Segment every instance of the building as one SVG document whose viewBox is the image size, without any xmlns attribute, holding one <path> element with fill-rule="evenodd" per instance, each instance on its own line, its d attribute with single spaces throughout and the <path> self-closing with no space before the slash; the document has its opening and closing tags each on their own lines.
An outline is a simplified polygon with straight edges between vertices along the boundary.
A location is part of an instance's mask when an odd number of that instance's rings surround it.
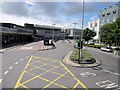
<svg viewBox="0 0 120 90">
<path fill-rule="evenodd" d="M 104 8 L 102 11 L 101 9 L 99 14 L 100 22 L 100 27 L 101 27 L 106 24 L 109 23 L 115 22 L 115 21 L 119 16 L 119 9 L 120 9 L 118 4 L 116 4 L 107 8 Z M 120 2 L 119 1 L 119 3 L 120 3 Z"/>
<path fill-rule="evenodd" d="M 41 38 L 45 37 L 43 36 L 50 36 L 48 37 L 53 38 L 56 39 L 54 38 L 61 39 L 62 38 L 61 33 L 62 28 L 61 27 L 57 27 L 44 25 L 36 25 L 34 26 L 36 30 L 36 34 L 42 37 Z"/>
<path fill-rule="evenodd" d="M 65 29 L 65 37 L 68 39 L 74 39 L 75 40 L 80 38 L 81 32 L 83 30 L 79 29 L 74 28 L 76 29 L 72 28 L 67 28 L 69 29 Z"/>
<path fill-rule="evenodd" d="M 107 8 L 105 8 L 102 10 L 100 10 L 99 17 L 99 19 L 89 22 L 88 23 L 88 27 L 90 30 L 94 30 L 96 32 L 96 36 L 92 39 L 94 39 L 96 44 L 100 44 L 100 28 L 104 25 L 108 23 L 116 22 L 115 21 L 119 16 L 120 18 L 120 13 L 119 15 L 120 11 L 120 7 L 119 9 L 120 1 L 119 3 L 114 5 Z"/>
<path fill-rule="evenodd" d="M 94 30 L 96 32 L 96 36 L 92 39 L 94 39 L 96 44 L 99 44 L 100 42 L 100 37 L 99 33 L 100 29 L 100 25 L 99 22 L 100 24 L 100 19 L 95 20 L 90 22 L 88 22 L 88 27 L 90 30 Z"/>
</svg>

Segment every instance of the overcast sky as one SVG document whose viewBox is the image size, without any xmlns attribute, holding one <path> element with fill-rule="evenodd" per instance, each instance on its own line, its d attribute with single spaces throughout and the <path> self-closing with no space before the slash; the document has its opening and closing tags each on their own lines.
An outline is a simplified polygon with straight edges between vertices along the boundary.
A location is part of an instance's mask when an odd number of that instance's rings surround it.
<svg viewBox="0 0 120 90">
<path fill-rule="evenodd" d="M 82 2 L 32 2 L 26 0 L 26 1 L 21 2 L 17 2 L 13 1 L 15 2 L 2 2 L 0 4 L 0 13 L 1 19 L 0 17 L 0 22 L 5 22 L 12 23 L 20 25 L 24 25 L 24 23 L 38 24 L 41 25 L 49 25 L 56 24 L 56 26 L 60 26 L 64 28 L 71 28 L 75 27 L 73 25 L 74 22 L 79 23 L 75 26 L 78 28 L 81 28 L 82 16 Z M 101 10 L 110 6 L 110 5 L 114 5 L 118 2 L 85 2 L 85 20 L 84 27 L 87 27 L 89 21 L 94 20 L 98 18 L 99 10 Z M 118 1 L 120 0 L 116 0 Z"/>
</svg>

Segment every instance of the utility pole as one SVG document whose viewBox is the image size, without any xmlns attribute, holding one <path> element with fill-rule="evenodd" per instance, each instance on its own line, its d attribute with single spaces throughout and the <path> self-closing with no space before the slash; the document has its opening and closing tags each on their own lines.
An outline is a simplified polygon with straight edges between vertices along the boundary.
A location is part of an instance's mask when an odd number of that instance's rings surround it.
<svg viewBox="0 0 120 90">
<path fill-rule="evenodd" d="M 75 40 L 75 25 L 78 23 L 72 23 L 74 24 L 73 35 L 73 40 Z"/>
<path fill-rule="evenodd" d="M 53 28 L 53 41 L 54 39 L 54 26 Z M 52 24 L 53 26 L 57 24 Z"/>
<path fill-rule="evenodd" d="M 79 39 L 80 43 L 79 54 L 79 59 L 78 61 L 79 65 L 81 61 L 82 63 L 81 57 L 82 59 L 82 51 L 81 53 L 82 45 L 83 34 L 84 24 L 84 9 L 85 5 L 84 0 L 83 1 L 83 9 L 82 22 L 82 29 L 81 34 Z"/>
</svg>

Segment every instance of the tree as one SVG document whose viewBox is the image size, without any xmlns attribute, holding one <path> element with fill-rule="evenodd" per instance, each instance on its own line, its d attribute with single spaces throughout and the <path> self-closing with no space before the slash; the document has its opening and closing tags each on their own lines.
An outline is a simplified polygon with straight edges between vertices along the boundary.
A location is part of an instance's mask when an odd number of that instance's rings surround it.
<svg viewBox="0 0 120 90">
<path fill-rule="evenodd" d="M 120 34 L 120 17 L 118 18 L 117 18 L 115 22 L 106 24 L 101 27 L 100 31 L 100 35 L 101 41 L 107 45 L 111 46 L 112 45 L 119 46 L 120 40 L 120 36 L 119 38 Z"/>
<path fill-rule="evenodd" d="M 96 32 L 92 30 L 91 30 L 88 28 L 86 28 L 83 32 L 83 40 L 84 38 L 86 42 L 87 40 L 87 44 L 89 40 L 93 39 L 93 38 L 96 34 Z"/>
</svg>

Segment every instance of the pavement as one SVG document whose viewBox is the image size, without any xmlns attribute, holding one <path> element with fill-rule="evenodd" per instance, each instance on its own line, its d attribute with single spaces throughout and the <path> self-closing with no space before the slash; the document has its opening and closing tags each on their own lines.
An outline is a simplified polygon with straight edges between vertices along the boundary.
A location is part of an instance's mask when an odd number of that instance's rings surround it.
<svg viewBox="0 0 120 90">
<path fill-rule="evenodd" d="M 71 61 L 69 60 L 71 59 L 69 59 L 73 51 L 71 51 L 64 57 L 63 62 L 64 63 L 72 66 L 81 67 L 95 67 L 101 64 L 101 62 L 99 60 L 95 59 L 95 63 L 89 64 L 78 64 Z"/>
<path fill-rule="evenodd" d="M 23 45 L 19 45 L 15 46 L 2 49 L 0 49 L 0 53 L 5 53 L 3 52 L 7 51 L 19 48 L 21 50 L 35 50 L 42 51 L 52 49 L 56 48 L 52 46 L 45 46 L 43 43 L 43 41 L 38 41 L 40 42 L 36 42 Z M 31 46 L 32 44 L 32 48 Z"/>
</svg>

